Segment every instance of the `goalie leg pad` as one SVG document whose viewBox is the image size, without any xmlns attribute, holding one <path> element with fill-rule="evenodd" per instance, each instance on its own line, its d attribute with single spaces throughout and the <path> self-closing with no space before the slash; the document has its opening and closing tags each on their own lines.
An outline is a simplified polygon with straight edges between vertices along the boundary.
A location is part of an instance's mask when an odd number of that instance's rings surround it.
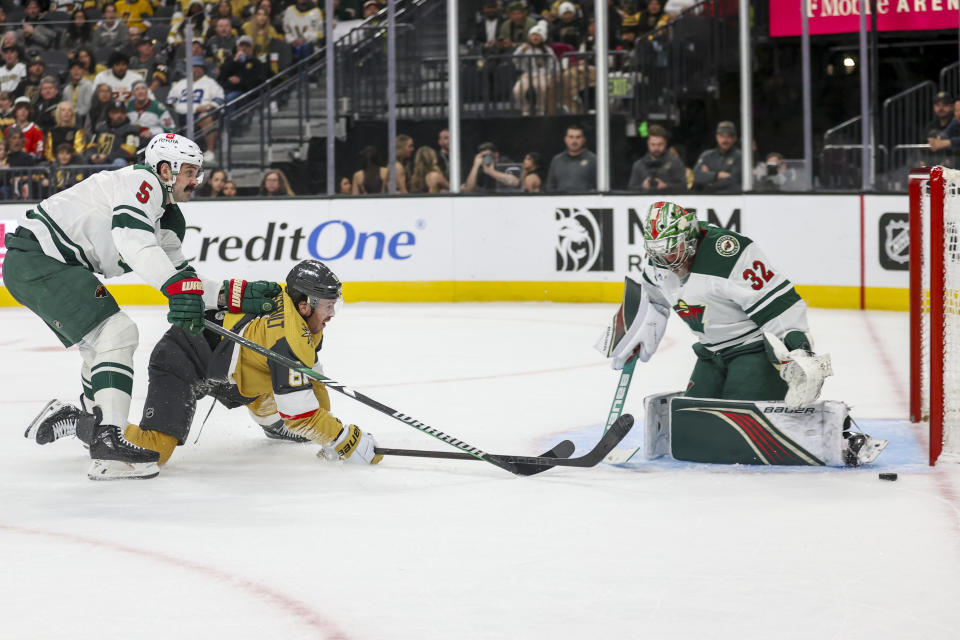
<svg viewBox="0 0 960 640">
<path fill-rule="evenodd" d="M 797 409 L 791 409 L 781 402 L 744 402 L 690 398 L 675 398 L 670 400 L 670 452 L 675 459 L 696 462 L 729 464 L 823 466 L 844 466 L 842 428 L 848 414 L 848 407 L 843 402 L 825 401 Z"/>
<path fill-rule="evenodd" d="M 650 460 L 670 454 L 670 399 L 681 396 L 683 392 L 666 393 L 650 395 L 644 398 L 643 402 L 644 414 L 644 427 L 643 450 L 645 459 Z"/>
</svg>

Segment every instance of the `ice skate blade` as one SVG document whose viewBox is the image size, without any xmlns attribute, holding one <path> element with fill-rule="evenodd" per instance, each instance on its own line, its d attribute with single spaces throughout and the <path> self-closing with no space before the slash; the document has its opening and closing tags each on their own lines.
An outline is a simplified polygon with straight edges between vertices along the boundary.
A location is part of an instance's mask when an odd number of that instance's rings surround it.
<svg viewBox="0 0 960 640">
<path fill-rule="evenodd" d="M 36 431 L 47 416 L 51 408 L 58 404 L 58 399 L 52 399 L 42 409 L 30 424 L 24 433 L 24 437 L 28 439 L 32 439 L 36 441 Z M 45 442 L 38 442 L 38 444 L 45 444 Z"/>
<path fill-rule="evenodd" d="M 91 464 L 87 474 L 89 479 L 99 481 L 130 479 L 149 479 L 157 476 L 160 470 L 157 462 L 143 463 L 130 463 L 122 461 L 94 459 Z"/>
</svg>

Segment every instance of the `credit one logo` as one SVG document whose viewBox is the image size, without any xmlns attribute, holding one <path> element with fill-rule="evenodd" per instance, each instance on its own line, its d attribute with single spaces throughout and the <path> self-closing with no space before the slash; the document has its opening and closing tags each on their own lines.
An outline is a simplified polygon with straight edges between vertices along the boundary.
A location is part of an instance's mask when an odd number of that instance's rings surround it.
<svg viewBox="0 0 960 640">
<path fill-rule="evenodd" d="M 412 257 L 417 238 L 412 231 L 387 232 L 358 230 L 352 223 L 344 220 L 327 220 L 313 228 L 298 227 L 290 230 L 288 223 L 267 223 L 265 231 L 260 235 L 247 236 L 231 235 L 205 235 L 202 227 L 188 225 L 187 229 L 200 234 L 199 249 L 196 256 L 188 259 L 202 262 L 215 258 L 228 262 L 241 260 L 252 261 L 264 261 L 299 260 L 313 258 L 323 261 L 333 261 L 341 259 L 366 260 L 405 260 Z"/>
</svg>

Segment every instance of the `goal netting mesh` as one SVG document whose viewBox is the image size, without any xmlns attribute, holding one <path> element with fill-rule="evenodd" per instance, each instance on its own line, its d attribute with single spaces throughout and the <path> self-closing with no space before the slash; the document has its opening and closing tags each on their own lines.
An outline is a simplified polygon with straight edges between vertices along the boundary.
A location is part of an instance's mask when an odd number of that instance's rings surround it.
<svg viewBox="0 0 960 640">
<path fill-rule="evenodd" d="M 960 462 L 960 245 L 960 171 L 937 167 L 930 171 L 930 178 L 921 181 L 919 211 L 912 205 L 911 214 L 920 213 L 922 241 L 922 289 L 919 342 L 921 346 L 921 373 L 920 377 L 922 418 L 930 421 L 931 463 L 942 461 Z"/>
</svg>

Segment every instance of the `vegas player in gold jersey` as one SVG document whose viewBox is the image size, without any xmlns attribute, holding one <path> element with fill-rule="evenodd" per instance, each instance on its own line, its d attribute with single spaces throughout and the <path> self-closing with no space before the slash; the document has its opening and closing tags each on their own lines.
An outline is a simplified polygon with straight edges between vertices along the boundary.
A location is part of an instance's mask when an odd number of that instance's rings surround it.
<svg viewBox="0 0 960 640">
<path fill-rule="evenodd" d="M 323 448 L 324 457 L 341 459 L 351 463 L 376 464 L 383 457 L 375 454 L 376 439 L 353 424 L 345 425 L 330 412 L 329 396 L 324 385 L 208 331 L 195 337 L 174 326 L 159 340 L 150 357 L 148 392 L 140 425 L 128 425 L 124 436 L 139 446 L 159 452 L 161 466 L 169 460 L 177 445 L 185 442 L 200 398 L 209 394 L 229 408 L 245 406 L 268 437 L 319 443 Z M 277 298 L 278 308 L 262 315 L 219 312 L 211 316 L 225 327 L 278 353 L 313 367 L 323 340 L 323 330 L 334 317 L 341 303 L 341 282 L 331 270 L 318 260 L 303 260 L 287 275 L 286 290 Z M 87 413 L 66 404 L 64 411 L 33 430 L 38 443 L 44 444 L 75 431 L 78 438 L 87 441 Z M 68 410 L 74 410 L 74 429 L 70 429 Z"/>
</svg>

